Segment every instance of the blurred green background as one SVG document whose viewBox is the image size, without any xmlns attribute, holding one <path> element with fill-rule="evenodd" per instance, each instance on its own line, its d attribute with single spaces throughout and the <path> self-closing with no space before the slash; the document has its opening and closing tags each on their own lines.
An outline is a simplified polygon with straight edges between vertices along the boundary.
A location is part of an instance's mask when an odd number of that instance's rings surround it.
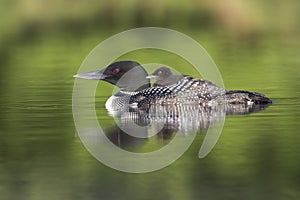
<svg viewBox="0 0 300 200">
<path fill-rule="evenodd" d="M 63 0 L 42 1 L 38 0 L 0 0 L 0 7 L 0 192 L 1 199 L 241 199 L 300 199 L 300 172 L 299 127 L 300 95 L 299 91 L 300 63 L 299 53 L 300 45 L 300 1 L 292 0 L 283 1 L 275 0 L 258 1 L 232 0 L 199 1 L 195 0 L 167 1 L 150 0 L 146 1 Z M 175 29 L 192 37 L 205 47 L 218 66 L 227 89 L 244 89 L 263 93 L 275 100 L 275 104 L 262 112 L 250 115 L 228 117 L 219 142 L 209 156 L 201 160 L 196 157 L 204 135 L 197 135 L 195 142 L 182 158 L 163 170 L 146 174 L 127 174 L 115 171 L 99 163 L 85 149 L 77 136 L 72 117 L 72 97 L 73 77 L 85 57 L 98 43 L 115 34 L 125 30 L 144 26 L 157 26 Z M 165 63 L 183 71 L 186 67 L 184 61 L 151 50 L 129 53 L 123 57 L 144 63 Z M 105 101 L 111 94 L 112 85 L 105 88 L 99 103 L 102 123 L 108 126 L 114 121 L 108 116 L 103 106 Z"/>
</svg>

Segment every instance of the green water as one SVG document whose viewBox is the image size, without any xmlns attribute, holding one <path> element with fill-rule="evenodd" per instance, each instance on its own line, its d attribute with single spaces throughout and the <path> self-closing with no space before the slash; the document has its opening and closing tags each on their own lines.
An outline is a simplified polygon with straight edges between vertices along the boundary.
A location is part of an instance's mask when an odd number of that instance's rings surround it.
<svg viewBox="0 0 300 200">
<path fill-rule="evenodd" d="M 222 134 L 212 152 L 202 160 L 197 155 L 205 134 L 198 134 L 188 151 L 179 159 L 171 165 L 161 170 L 144 174 L 134 174 L 122 173 L 105 166 L 92 157 L 82 144 L 76 132 L 72 116 L 72 102 L 73 76 L 77 71 L 82 61 L 92 48 L 111 34 L 99 31 L 75 36 L 71 34 L 44 35 L 28 40 L 8 41 L 6 49 L 1 51 L 0 98 L 0 188 L 1 199 L 152 199 L 300 199 L 300 167 L 299 129 L 300 93 L 299 89 L 300 61 L 298 54 L 300 45 L 298 37 L 281 35 L 277 36 L 264 35 L 253 38 L 233 38 L 217 34 L 199 33 L 195 31 L 185 32 L 203 45 L 211 55 L 218 66 L 227 89 L 243 89 L 260 92 L 275 100 L 275 104 L 261 112 L 245 115 L 227 117 Z M 185 62 L 171 55 L 167 56 L 150 50 L 126 55 L 122 58 L 137 60 L 143 63 L 155 62 L 168 64 L 184 71 Z M 99 105 L 99 120 L 108 129 L 113 120 L 104 109 L 104 102 L 111 94 L 113 87 L 103 82 Z"/>
</svg>

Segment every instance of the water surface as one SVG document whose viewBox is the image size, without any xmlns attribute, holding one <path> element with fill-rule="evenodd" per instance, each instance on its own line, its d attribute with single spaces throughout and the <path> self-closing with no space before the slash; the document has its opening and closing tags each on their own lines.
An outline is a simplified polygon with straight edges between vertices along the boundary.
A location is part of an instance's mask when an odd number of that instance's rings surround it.
<svg viewBox="0 0 300 200">
<path fill-rule="evenodd" d="M 275 101 L 275 104 L 260 112 L 226 117 L 225 125 L 217 144 L 209 155 L 203 159 L 198 158 L 199 149 L 205 136 L 205 131 L 197 133 L 194 142 L 183 156 L 171 165 L 161 170 L 144 174 L 131 174 L 119 172 L 102 164 L 92 157 L 82 144 L 76 132 L 72 116 L 72 98 L 73 76 L 87 53 L 106 36 L 97 33 L 78 38 L 57 36 L 46 38 L 41 37 L 27 43 L 17 43 L 10 47 L 1 72 L 0 127 L 0 187 L 1 199 L 150 199 L 296 199 L 300 197 L 299 187 L 300 183 L 299 117 L 300 105 L 299 79 L 300 75 L 299 67 L 300 61 L 296 54 L 300 46 L 299 39 L 293 38 L 263 36 L 249 41 L 238 42 L 228 39 L 211 38 L 208 34 L 199 35 L 193 31 L 189 34 L 205 46 L 216 62 L 220 70 L 227 89 L 242 89 L 264 93 Z M 171 55 L 163 55 L 150 50 L 126 55 L 123 58 L 147 62 L 164 62 L 183 72 L 187 63 Z M 114 87 L 102 82 L 97 93 L 97 106 L 100 124 L 109 129 L 114 123 L 114 119 L 108 115 L 103 104 L 111 94 Z M 158 137 L 159 139 L 149 139 L 128 148 L 146 151 L 159 147 L 166 140 Z"/>
</svg>

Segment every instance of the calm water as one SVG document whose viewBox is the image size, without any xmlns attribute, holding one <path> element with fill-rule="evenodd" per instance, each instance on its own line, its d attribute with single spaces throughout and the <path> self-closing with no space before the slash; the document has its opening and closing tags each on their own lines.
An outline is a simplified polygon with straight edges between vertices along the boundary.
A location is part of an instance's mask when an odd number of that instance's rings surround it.
<svg viewBox="0 0 300 200">
<path fill-rule="evenodd" d="M 300 167 L 299 128 L 300 98 L 299 67 L 300 61 L 297 55 L 300 46 L 299 39 L 282 37 L 275 38 L 267 37 L 240 42 L 232 40 L 212 38 L 206 34 L 202 37 L 194 33 L 189 33 L 205 46 L 217 64 L 223 76 L 224 83 L 228 89 L 244 89 L 263 93 L 275 100 L 275 104 L 260 112 L 247 115 L 228 116 L 223 130 L 218 142 L 210 154 L 202 160 L 198 158 L 199 149 L 205 136 L 205 131 L 197 134 L 193 143 L 184 155 L 171 165 L 159 171 L 143 174 L 122 173 L 105 166 L 92 157 L 82 144 L 76 132 L 72 116 L 72 100 L 73 76 L 88 52 L 106 36 L 87 35 L 80 38 L 56 36 L 35 39 L 27 43 L 15 43 L 9 48 L 2 65 L 0 90 L 1 94 L 0 105 L 0 189 L 1 199 L 176 199 L 300 199 Z M 114 121 L 104 109 L 104 102 L 112 92 L 112 87 L 107 84 L 101 84 L 97 106 L 100 123 L 108 129 Z M 185 62 L 167 57 L 160 57 L 150 51 L 125 55 L 124 58 L 147 62 L 166 62 L 171 66 L 178 67 Z M 161 144 L 159 140 L 149 140 L 137 146 L 142 149 L 156 142 Z"/>
</svg>

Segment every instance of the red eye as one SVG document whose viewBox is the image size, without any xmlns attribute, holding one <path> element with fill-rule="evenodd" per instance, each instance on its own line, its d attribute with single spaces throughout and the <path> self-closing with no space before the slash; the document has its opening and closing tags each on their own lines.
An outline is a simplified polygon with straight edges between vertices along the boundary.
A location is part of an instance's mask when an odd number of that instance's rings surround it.
<svg viewBox="0 0 300 200">
<path fill-rule="evenodd" d="M 118 72 L 119 74 L 119 68 L 115 68 L 114 70 L 113 68 L 113 73 L 117 74 Z"/>
</svg>

